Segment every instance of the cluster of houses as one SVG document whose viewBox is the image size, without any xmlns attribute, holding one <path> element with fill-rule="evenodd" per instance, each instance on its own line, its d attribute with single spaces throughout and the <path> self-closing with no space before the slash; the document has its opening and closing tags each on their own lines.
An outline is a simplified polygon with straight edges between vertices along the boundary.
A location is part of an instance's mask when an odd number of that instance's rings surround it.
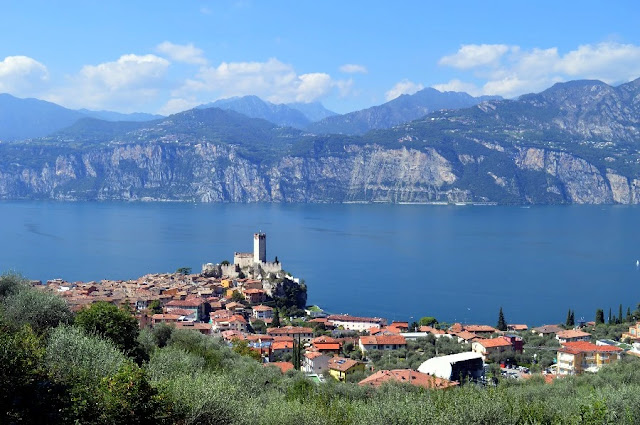
<svg viewBox="0 0 640 425">
<path fill-rule="evenodd" d="M 338 380 L 344 380 L 352 373 L 365 370 L 366 363 L 341 356 L 345 344 L 358 347 L 364 356 L 371 350 L 398 350 L 407 347 L 407 341 L 432 335 L 436 338 L 450 338 L 469 345 L 469 352 L 429 360 L 416 371 L 398 370 L 378 371 L 363 381 L 361 385 L 376 386 L 391 380 L 434 388 L 447 388 L 456 384 L 460 371 L 460 364 L 465 364 L 465 374 L 474 377 L 481 371 L 481 365 L 494 354 L 509 350 L 518 353 L 524 350 L 522 332 L 531 332 L 541 336 L 552 335 L 558 340 L 556 375 L 569 375 L 598 370 L 602 366 L 619 360 L 625 351 L 635 355 L 640 353 L 640 344 L 624 346 L 613 341 L 590 342 L 593 336 L 582 329 L 566 329 L 552 324 L 530 329 L 525 325 L 510 325 L 505 333 L 491 326 L 456 323 L 446 330 L 424 325 L 410 331 L 408 322 L 393 322 L 389 325 L 384 318 L 359 317 L 347 315 L 326 315 L 309 311 L 308 326 L 271 327 L 274 317 L 274 308 L 268 305 L 268 297 L 261 280 L 245 278 L 206 277 L 201 275 L 165 274 L 151 274 L 131 281 L 69 282 L 58 280 L 48 281 L 46 287 L 64 297 L 74 311 L 97 301 L 104 301 L 129 308 L 138 318 L 141 327 L 152 327 L 163 322 L 179 328 L 192 329 L 207 335 L 218 336 L 230 343 L 236 340 L 246 341 L 249 347 L 259 352 L 264 362 L 276 365 L 284 371 L 294 368 L 291 363 L 278 361 L 293 353 L 297 342 L 302 351 L 301 370 L 308 374 L 319 375 L 329 374 Z M 356 331 L 347 336 L 313 336 L 318 328 L 324 330 Z M 640 343 L 640 324 L 631 327 L 621 338 Z M 255 333 L 259 321 L 266 327 L 266 333 Z"/>
</svg>

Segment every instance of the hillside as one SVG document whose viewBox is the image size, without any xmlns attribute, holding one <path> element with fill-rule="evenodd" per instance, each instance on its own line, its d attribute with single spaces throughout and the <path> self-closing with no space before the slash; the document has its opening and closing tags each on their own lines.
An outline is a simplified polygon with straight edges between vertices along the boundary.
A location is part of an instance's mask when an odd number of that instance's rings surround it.
<svg viewBox="0 0 640 425">
<path fill-rule="evenodd" d="M 636 81 L 616 87 L 593 81 L 580 81 L 556 85 L 541 93 L 524 96 L 519 100 L 493 100 L 465 109 L 435 112 L 422 119 L 359 136 L 333 135 L 313 135 L 217 108 L 196 109 L 146 123 L 113 123 L 87 119 L 52 136 L 34 141 L 0 145 L 0 199 L 88 199 L 169 200 L 212 202 L 493 202 L 508 204 L 608 203 L 635 204 L 640 202 L 640 165 L 638 107 L 640 84 Z"/>
</svg>

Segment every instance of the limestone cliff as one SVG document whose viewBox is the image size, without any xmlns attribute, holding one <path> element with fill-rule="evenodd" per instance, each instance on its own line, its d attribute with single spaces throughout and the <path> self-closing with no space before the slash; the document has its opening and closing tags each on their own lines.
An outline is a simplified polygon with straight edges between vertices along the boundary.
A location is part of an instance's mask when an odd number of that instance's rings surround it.
<svg viewBox="0 0 640 425">
<path fill-rule="evenodd" d="M 168 143 L 130 144 L 81 152 L 67 151 L 47 160 L 33 161 L 29 165 L 15 164 L 0 173 L 0 199 L 110 200 L 144 200 L 218 202 L 439 202 L 490 201 L 508 203 L 615 203 L 628 204 L 640 202 L 640 179 L 626 176 L 612 169 L 601 170 L 586 160 L 567 153 L 537 148 L 498 149 L 482 147 L 483 155 L 452 154 L 430 147 L 416 149 L 403 147 L 391 149 L 372 144 L 362 145 L 345 145 L 341 152 L 313 157 L 287 155 L 272 163 L 258 163 L 239 155 L 236 147 L 212 143 L 179 145 Z"/>
</svg>

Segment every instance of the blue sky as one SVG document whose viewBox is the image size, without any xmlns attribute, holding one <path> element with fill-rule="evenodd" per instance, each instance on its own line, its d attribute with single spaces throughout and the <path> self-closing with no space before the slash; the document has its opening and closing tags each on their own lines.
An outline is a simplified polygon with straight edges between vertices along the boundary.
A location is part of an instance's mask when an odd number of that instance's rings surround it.
<svg viewBox="0 0 640 425">
<path fill-rule="evenodd" d="M 203 0 L 163 1 L 7 1 L 0 6 L 0 90 L 21 97 L 37 97 L 75 108 L 172 113 L 224 97 L 253 94 L 276 103 L 321 101 L 329 108 L 340 113 L 380 104 L 403 93 L 411 93 L 425 87 L 510 97 L 541 90 L 559 81 L 594 77 L 615 85 L 640 77 L 640 10 L 634 2 L 493 1 L 489 2 L 365 1 L 207 1 Z"/>
</svg>

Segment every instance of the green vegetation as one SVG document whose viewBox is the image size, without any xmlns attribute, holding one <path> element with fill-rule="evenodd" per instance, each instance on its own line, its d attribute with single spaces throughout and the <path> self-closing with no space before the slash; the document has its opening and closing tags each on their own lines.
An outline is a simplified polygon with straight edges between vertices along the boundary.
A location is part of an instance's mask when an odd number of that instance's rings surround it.
<svg viewBox="0 0 640 425">
<path fill-rule="evenodd" d="M 43 321 L 32 315 L 21 321 L 13 311 L 17 295 L 60 308 L 51 298 L 37 298 L 42 292 L 29 286 L 17 275 L 0 275 L 0 423 L 95 424 L 308 424 L 468 424 L 473 423 L 510 424 L 635 424 L 640 416 L 640 360 L 630 359 L 605 367 L 598 374 L 564 378 L 547 385 L 539 378 L 522 381 L 504 379 L 486 388 L 468 385 L 448 390 L 430 390 L 394 384 L 375 389 L 330 380 L 325 384 L 314 384 L 296 370 L 283 374 L 275 368 L 263 367 L 244 341 L 230 347 L 219 340 L 190 330 L 180 330 L 164 325 L 140 332 L 132 328 L 133 319 L 128 311 L 99 303 L 78 313 L 74 319 L 62 308 L 52 321 Z M 367 354 L 376 368 L 415 367 L 431 355 L 457 352 L 469 348 L 449 339 L 431 337 L 408 343 L 408 348 L 394 353 L 373 351 Z M 525 346 L 550 347 L 554 341 L 528 333 Z M 354 358 L 362 355 L 354 344 L 345 344 L 345 351 Z M 348 381 L 359 381 L 365 374 L 354 374 Z"/>
<path fill-rule="evenodd" d="M 501 331 L 506 331 L 507 329 L 507 324 L 504 315 L 502 307 L 500 307 L 498 320 L 496 328 Z"/>
</svg>

